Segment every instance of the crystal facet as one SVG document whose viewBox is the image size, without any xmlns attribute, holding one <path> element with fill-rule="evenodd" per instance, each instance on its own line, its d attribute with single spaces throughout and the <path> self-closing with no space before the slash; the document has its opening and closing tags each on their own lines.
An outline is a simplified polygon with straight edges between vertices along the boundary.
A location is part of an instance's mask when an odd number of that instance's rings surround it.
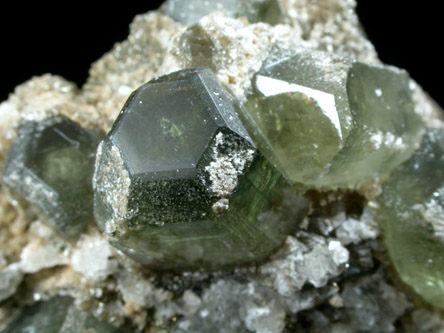
<svg viewBox="0 0 444 333">
<path fill-rule="evenodd" d="M 46 222 L 63 236 L 67 238 L 77 237 L 85 225 L 93 220 L 93 197 L 91 181 L 94 169 L 94 161 L 96 148 L 98 144 L 98 136 L 94 132 L 84 129 L 74 122 L 63 116 L 58 116 L 39 122 L 28 122 L 20 128 L 18 136 L 8 154 L 2 172 L 2 182 L 11 189 L 13 194 L 17 194 L 36 207 L 47 216 Z"/>
<path fill-rule="evenodd" d="M 411 287 L 427 301 L 444 309 L 444 219 L 444 129 L 434 129 L 428 131 L 424 138 L 420 148 L 412 155 L 411 159 L 398 168 L 384 185 L 382 195 L 378 197 L 378 203 L 380 207 L 378 218 L 382 224 L 384 239 L 394 265 L 402 280 Z"/>
<path fill-rule="evenodd" d="M 261 22 L 265 22 L 273 25 L 282 22 L 283 18 L 282 10 L 277 0 L 211 0 L 207 1 L 193 0 L 167 0 L 165 7 L 165 13 L 169 16 L 178 21 L 188 24 L 194 24 L 203 17 L 216 10 L 223 11 L 227 16 L 236 18 L 241 17 L 246 17 L 252 23 Z"/>
<path fill-rule="evenodd" d="M 403 71 L 390 67 L 368 65 L 318 51 L 303 49 L 287 51 L 276 47 L 264 62 L 262 67 L 253 79 L 253 93 L 248 96 L 248 100 L 241 116 L 249 133 L 258 145 L 259 150 L 277 166 L 291 181 L 319 186 L 356 187 L 369 179 L 390 171 L 409 157 L 420 138 L 421 124 L 413 109 L 408 75 Z"/>
<path fill-rule="evenodd" d="M 295 227 L 307 209 L 307 202 L 296 193 L 276 169 L 256 150 L 238 117 L 236 111 L 237 104 L 229 92 L 221 87 L 213 73 L 208 69 L 190 69 L 173 73 L 153 80 L 136 90 L 126 104 L 108 136 L 99 146 L 94 179 L 95 197 L 95 214 L 101 228 L 109 237 L 113 244 L 137 260 L 152 267 L 164 269 L 187 268 L 214 268 L 263 259 L 281 245 L 289 231 Z"/>
</svg>

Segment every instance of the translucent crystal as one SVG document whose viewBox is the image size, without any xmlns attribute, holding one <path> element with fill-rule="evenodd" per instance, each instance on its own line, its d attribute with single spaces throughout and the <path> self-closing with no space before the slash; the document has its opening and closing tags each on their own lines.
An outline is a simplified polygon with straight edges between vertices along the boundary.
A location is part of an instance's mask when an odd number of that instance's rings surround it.
<svg viewBox="0 0 444 333">
<path fill-rule="evenodd" d="M 94 169 L 94 158 L 98 140 L 97 134 L 81 127 L 76 123 L 63 116 L 58 116 L 39 122 L 28 122 L 20 128 L 18 136 L 8 154 L 5 161 L 2 172 L 2 180 L 13 192 L 38 208 L 47 217 L 46 222 L 63 236 L 67 238 L 76 237 L 93 217 L 92 200 L 93 196 L 91 182 Z"/>
<path fill-rule="evenodd" d="M 42 302 L 38 302 L 31 306 L 25 308 L 3 332 L 4 333 L 38 332 L 53 333 L 77 333 L 82 332 L 95 333 L 130 332 L 122 327 L 118 329 L 105 322 L 99 320 L 89 313 L 84 311 L 78 310 L 73 304 L 73 299 L 66 297 L 56 297 L 48 301 Z"/>
<path fill-rule="evenodd" d="M 124 107 L 107 138 L 99 146 L 94 179 L 95 197 L 95 214 L 101 228 L 108 236 L 113 244 L 135 259 L 150 266 L 165 269 L 196 267 L 220 267 L 263 259 L 282 244 L 289 230 L 293 229 L 306 210 L 306 200 L 298 196 L 278 171 L 257 152 L 236 113 L 237 104 L 231 95 L 221 87 L 213 73 L 208 69 L 189 69 L 170 74 L 151 81 L 135 91 Z"/>
<path fill-rule="evenodd" d="M 380 208 L 378 218 L 382 224 L 383 236 L 393 263 L 402 280 L 412 288 L 427 301 L 444 309 L 444 248 L 444 129 L 431 129 L 425 136 L 419 150 L 414 153 L 410 159 L 394 172 L 384 185 L 382 195 L 377 198 Z"/>
<path fill-rule="evenodd" d="M 250 23 L 261 22 L 265 22 L 271 24 L 276 24 L 282 22 L 283 18 L 282 8 L 277 0 L 209 0 L 205 1 L 195 0 L 167 0 L 164 9 L 166 14 L 176 20 L 188 24 L 194 24 L 201 18 L 216 10 L 225 12 L 228 17 L 246 17 Z"/>
<path fill-rule="evenodd" d="M 408 75 L 403 71 L 390 67 L 368 65 L 318 51 L 303 49 L 289 51 L 275 48 L 264 62 L 262 67 L 253 79 L 253 92 L 249 95 L 247 104 L 241 116 L 249 133 L 258 145 L 259 150 L 277 166 L 291 181 L 320 186 L 356 187 L 369 179 L 388 172 L 408 158 L 420 138 L 420 122 L 413 109 Z"/>
<path fill-rule="evenodd" d="M 181 38 L 180 44 L 180 48 L 185 57 L 193 67 L 207 67 L 215 71 L 214 59 L 214 55 L 215 51 L 213 42 L 210 35 L 199 25 L 195 24 L 187 29 L 183 34 Z"/>
</svg>

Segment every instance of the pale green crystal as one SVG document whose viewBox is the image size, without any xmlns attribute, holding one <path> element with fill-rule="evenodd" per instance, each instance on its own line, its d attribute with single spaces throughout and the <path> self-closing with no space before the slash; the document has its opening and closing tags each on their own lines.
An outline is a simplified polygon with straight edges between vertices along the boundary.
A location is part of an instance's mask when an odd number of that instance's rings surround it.
<svg viewBox="0 0 444 333">
<path fill-rule="evenodd" d="M 345 187 L 357 187 L 367 180 L 388 172 L 407 159 L 420 140 L 421 123 L 413 108 L 407 73 L 392 67 L 368 65 L 322 52 L 305 49 L 293 50 L 283 50 L 276 47 L 264 62 L 262 67 L 253 79 L 253 91 L 241 113 L 245 126 L 261 152 L 277 166 L 291 181 L 316 186 Z"/>
<path fill-rule="evenodd" d="M 250 23 L 263 22 L 271 24 L 276 24 L 283 21 L 283 14 L 278 0 L 208 0 L 204 1 L 198 0 L 167 0 L 164 9 L 166 14 L 176 20 L 188 24 L 194 24 L 201 18 L 216 10 L 224 12 L 227 16 L 236 18 L 241 17 L 246 17 Z"/>
<path fill-rule="evenodd" d="M 378 219 L 381 223 L 385 243 L 393 263 L 402 280 L 426 300 L 434 305 L 444 309 L 444 175 L 444 129 L 430 129 L 426 134 L 419 150 L 415 152 L 409 160 L 392 173 L 388 181 L 384 184 L 382 193 L 378 198 L 379 210 Z"/>
</svg>

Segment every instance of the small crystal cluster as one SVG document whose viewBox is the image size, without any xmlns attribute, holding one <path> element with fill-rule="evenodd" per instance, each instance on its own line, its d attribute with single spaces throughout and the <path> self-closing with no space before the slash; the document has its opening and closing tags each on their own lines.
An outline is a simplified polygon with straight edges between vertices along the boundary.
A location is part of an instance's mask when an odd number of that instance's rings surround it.
<svg viewBox="0 0 444 333">
<path fill-rule="evenodd" d="M 354 2 L 346 0 L 217 0 L 213 1 L 169 0 L 157 11 L 136 17 L 129 37 L 92 66 L 90 80 L 80 90 L 59 77 L 46 75 L 21 85 L 0 108 L 0 161 L 3 165 L 0 198 L 0 332 L 301 332 L 351 332 L 438 331 L 444 329 L 444 320 L 439 311 L 424 304 L 443 310 L 444 190 L 444 132 L 438 109 L 403 70 L 380 64 L 370 43 L 364 38 L 353 10 Z"/>
</svg>

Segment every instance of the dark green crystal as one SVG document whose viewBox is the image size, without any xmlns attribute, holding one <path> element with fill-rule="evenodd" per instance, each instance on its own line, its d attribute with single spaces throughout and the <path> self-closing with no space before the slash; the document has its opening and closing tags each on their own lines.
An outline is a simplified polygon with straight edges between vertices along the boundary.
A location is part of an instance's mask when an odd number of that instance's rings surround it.
<svg viewBox="0 0 444 333">
<path fill-rule="evenodd" d="M 138 261 L 157 269 L 217 268 L 264 259 L 281 245 L 287 234 L 294 229 L 307 210 L 307 202 L 295 192 L 276 168 L 257 152 L 237 115 L 236 109 L 238 105 L 228 91 L 221 87 L 213 73 L 208 69 L 189 69 L 170 74 L 151 81 L 137 90 L 126 104 L 108 136 L 99 147 L 94 178 L 95 198 L 95 216 L 102 230 L 109 236 L 111 243 Z"/>
<path fill-rule="evenodd" d="M 402 280 L 426 300 L 444 310 L 444 222 L 444 129 L 429 129 L 423 140 L 421 146 L 408 161 L 392 173 L 388 181 L 384 184 L 382 193 L 377 200 L 379 207 L 378 219 L 381 223 L 385 243 L 393 263 Z"/>
<path fill-rule="evenodd" d="M 392 67 L 370 65 L 335 56 L 327 53 L 305 49 L 293 50 L 283 50 L 276 47 L 264 62 L 262 67 L 253 79 L 253 91 L 248 97 L 247 107 L 242 109 L 241 116 L 249 133 L 256 143 L 260 151 L 269 159 L 293 182 L 317 186 L 342 187 L 357 187 L 368 180 L 389 172 L 408 158 L 420 141 L 422 125 L 419 117 L 415 114 L 409 84 L 409 78 L 406 72 Z"/>
<path fill-rule="evenodd" d="M 93 221 L 93 197 L 91 181 L 94 169 L 94 158 L 98 140 L 97 135 L 91 131 L 84 129 L 74 122 L 63 116 L 58 116 L 39 122 L 28 122 L 21 127 L 15 140 L 6 158 L 2 173 L 2 181 L 16 194 L 35 206 L 47 216 L 46 222 L 64 237 L 71 238 L 78 236 L 88 222 Z"/>
<path fill-rule="evenodd" d="M 97 333 L 130 332 L 125 329 L 118 329 L 103 321 L 98 320 L 91 314 L 87 312 L 79 310 L 74 306 L 72 297 L 56 297 L 50 300 L 38 302 L 31 306 L 24 308 L 17 318 L 14 319 L 2 333 L 22 333 L 26 332 L 45 333 L 81 333 L 79 332 Z"/>
</svg>

